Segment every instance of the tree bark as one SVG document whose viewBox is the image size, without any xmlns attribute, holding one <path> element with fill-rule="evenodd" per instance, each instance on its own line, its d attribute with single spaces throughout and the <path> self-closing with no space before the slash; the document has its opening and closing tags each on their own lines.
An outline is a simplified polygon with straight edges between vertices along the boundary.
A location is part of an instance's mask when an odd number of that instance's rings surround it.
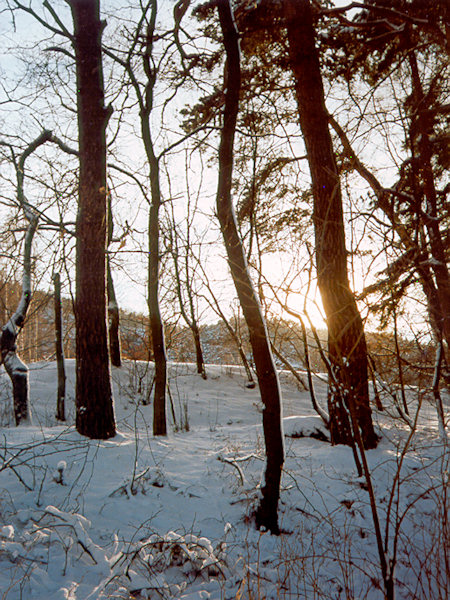
<svg viewBox="0 0 450 600">
<path fill-rule="evenodd" d="M 317 50 L 315 46 L 315 33 L 309 0 L 284 0 L 284 13 L 288 36 L 291 67 L 295 78 L 295 89 L 299 111 L 299 117 L 308 157 L 312 182 L 314 202 L 314 221 L 318 283 L 328 323 L 328 351 L 334 377 L 330 379 L 328 401 L 331 439 L 333 443 L 352 444 L 352 427 L 348 412 L 354 406 L 365 448 L 374 448 L 378 440 L 373 428 L 369 401 L 367 351 L 362 321 L 349 285 L 340 183 L 328 123 L 328 114 L 325 106 L 323 85 Z"/>
<path fill-rule="evenodd" d="M 80 171 L 79 176 L 79 196 L 76 229 L 76 294 L 75 309 L 76 331 L 76 428 L 80 434 L 97 439 L 107 439 L 115 435 L 115 425 L 109 363 L 106 302 L 107 189 L 106 184 L 106 127 L 110 112 L 104 107 L 104 93 L 101 46 L 101 36 L 104 25 L 99 18 L 99 0 L 68 0 L 71 8 L 74 26 L 73 42 L 76 60 Z"/>
<path fill-rule="evenodd" d="M 61 285 L 59 273 L 54 273 L 53 277 L 54 287 L 54 302 L 55 324 L 55 351 L 57 367 L 57 402 L 56 419 L 60 421 L 65 421 L 65 386 L 66 380 L 64 358 L 62 327 L 61 294 Z"/>
<path fill-rule="evenodd" d="M 278 506 L 282 468 L 284 461 L 284 443 L 282 429 L 282 413 L 280 388 L 264 320 L 250 276 L 241 240 L 239 235 L 231 197 L 231 191 L 233 160 L 233 147 L 239 101 L 240 83 L 240 55 L 238 37 L 229 0 L 218 0 L 217 4 L 227 58 L 225 106 L 219 151 L 219 176 L 216 203 L 218 216 L 228 258 L 228 262 L 239 299 L 248 328 L 263 406 L 263 425 L 267 460 L 261 500 L 255 514 L 257 527 L 269 530 L 275 534 L 279 534 L 278 517 Z"/>
</svg>

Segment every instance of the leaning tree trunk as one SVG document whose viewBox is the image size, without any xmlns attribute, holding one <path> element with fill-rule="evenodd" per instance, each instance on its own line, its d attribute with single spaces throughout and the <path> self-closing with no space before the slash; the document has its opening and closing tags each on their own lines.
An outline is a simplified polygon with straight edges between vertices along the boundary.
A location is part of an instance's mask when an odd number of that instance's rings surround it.
<svg viewBox="0 0 450 600">
<path fill-rule="evenodd" d="M 30 143 L 20 156 L 17 162 L 15 160 L 17 183 L 17 200 L 28 223 L 24 242 L 23 259 L 22 293 L 17 309 L 2 330 L 0 342 L 0 364 L 3 363 L 12 382 L 15 420 L 18 426 L 21 422 L 30 422 L 29 401 L 29 390 L 28 367 L 18 356 L 16 342 L 19 333 L 24 324 L 31 298 L 31 254 L 33 238 L 38 226 L 38 216 L 26 199 L 24 191 L 25 165 L 27 158 L 40 146 L 47 142 L 52 140 L 52 133 L 45 129 L 35 140 Z"/>
<path fill-rule="evenodd" d="M 319 287 L 328 323 L 328 350 L 333 376 L 329 382 L 329 395 L 328 399 L 331 437 L 333 443 L 353 444 L 352 426 L 349 412 L 353 406 L 366 448 L 374 448 L 378 441 L 374 431 L 369 403 L 367 350 L 362 321 L 349 285 L 340 182 L 330 135 L 318 54 L 315 44 L 315 33 L 309 0 L 284 0 L 284 12 L 288 35 L 291 68 L 295 78 L 295 88 L 299 111 L 299 116 L 310 168 L 314 200 L 314 220 L 316 247 L 316 264 Z"/>
<path fill-rule="evenodd" d="M 76 330 L 76 429 L 80 433 L 94 439 L 107 439 L 115 435 L 115 425 L 109 363 L 106 302 L 107 189 L 106 178 L 106 138 L 105 131 L 110 112 L 104 107 L 104 92 L 101 47 L 101 37 L 103 26 L 99 14 L 99 0 L 68 0 L 71 7 L 74 25 L 73 42 L 76 60 L 80 171 L 79 176 L 79 198 L 76 228 L 76 297 L 75 308 Z"/>
<path fill-rule="evenodd" d="M 56 419 L 60 421 L 65 421 L 65 394 L 66 380 L 64 356 L 62 323 L 61 296 L 61 283 L 59 273 L 54 273 L 53 277 L 54 287 L 54 303 L 55 325 L 55 352 L 57 367 L 57 402 Z"/>
<path fill-rule="evenodd" d="M 231 191 L 233 160 L 233 146 L 239 102 L 240 80 L 240 55 L 237 31 L 234 22 L 229 0 L 218 0 L 219 17 L 224 39 L 227 61 L 226 75 L 227 79 L 223 123 L 219 152 L 219 178 L 216 202 L 219 221 L 227 252 L 228 262 L 239 299 L 248 328 L 263 406 L 263 425 L 267 459 L 264 484 L 262 488 L 262 498 L 255 514 L 257 527 L 269 530 L 275 534 L 279 534 L 278 517 L 278 506 L 282 468 L 284 460 L 284 443 L 282 429 L 282 420 L 281 397 L 278 379 L 270 348 L 266 327 L 255 291 L 252 284 L 241 240 L 238 231 L 231 198 Z"/>
</svg>

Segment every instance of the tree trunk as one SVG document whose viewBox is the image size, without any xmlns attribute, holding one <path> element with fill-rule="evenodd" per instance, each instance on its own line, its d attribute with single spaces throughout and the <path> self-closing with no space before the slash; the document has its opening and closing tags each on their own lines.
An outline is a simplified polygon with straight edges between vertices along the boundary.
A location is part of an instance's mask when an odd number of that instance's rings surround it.
<svg viewBox="0 0 450 600">
<path fill-rule="evenodd" d="M 32 421 L 29 409 L 29 386 L 28 367 L 20 358 L 17 353 L 17 337 L 24 324 L 29 305 L 31 301 L 31 255 L 32 241 L 37 228 L 38 220 L 37 216 L 29 212 L 28 217 L 29 223 L 24 242 L 24 260 L 23 271 L 22 294 L 17 309 L 3 328 L 0 342 L 1 360 L 11 380 L 13 388 L 13 402 L 16 425 Z"/>
<path fill-rule="evenodd" d="M 145 75 L 147 79 L 143 96 L 137 91 L 140 98 L 140 116 L 142 137 L 149 166 L 149 170 L 151 193 L 151 203 L 149 208 L 148 225 L 148 281 L 147 288 L 148 294 L 147 301 L 148 305 L 153 358 L 155 365 L 153 420 L 153 435 L 167 435 L 166 410 L 167 364 L 164 334 L 164 327 L 160 310 L 159 295 L 160 236 L 160 220 L 159 213 L 162 202 L 160 184 L 159 161 L 155 153 L 151 130 L 150 119 L 153 106 L 153 94 L 156 81 L 156 71 L 153 67 L 152 59 L 153 39 L 156 24 L 157 8 L 157 3 L 153 2 L 151 8 L 151 16 L 146 32 L 141 36 L 143 41 L 142 62 Z"/>
<path fill-rule="evenodd" d="M 0 342 L 0 364 L 4 363 L 7 372 L 12 382 L 15 420 L 17 426 L 22 422 L 30 422 L 29 399 L 29 390 L 28 367 L 17 355 L 17 341 L 18 335 L 24 324 L 26 316 L 31 300 L 31 253 L 33 239 L 38 226 L 38 215 L 27 201 L 24 193 L 25 163 L 27 158 L 41 145 L 51 140 L 52 136 L 50 131 L 44 130 L 34 141 L 30 143 L 20 156 L 18 161 L 14 163 L 16 168 L 17 186 L 17 199 L 20 206 L 28 223 L 24 241 L 22 287 L 21 296 L 16 310 L 2 330 Z"/>
<path fill-rule="evenodd" d="M 76 428 L 79 433 L 95 439 L 107 439 L 115 435 L 115 425 L 109 361 L 106 310 L 106 264 L 107 216 L 106 157 L 106 138 L 105 133 L 109 112 L 104 105 L 104 94 L 101 47 L 101 37 L 103 26 L 99 14 L 99 0 L 68 0 L 71 7 L 74 26 L 73 42 L 76 60 L 80 171 L 79 176 L 79 198 L 76 228 L 76 294 L 75 309 L 76 331 Z"/>
<path fill-rule="evenodd" d="M 108 301 L 108 314 L 109 326 L 108 330 L 109 338 L 109 347 L 111 364 L 116 367 L 121 367 L 121 351 L 119 330 L 120 320 L 119 309 L 116 298 L 114 285 L 108 258 L 107 260 L 107 279 Z"/>
<path fill-rule="evenodd" d="M 109 348 L 111 364 L 116 367 L 121 367 L 121 350 L 119 329 L 120 327 L 120 316 L 110 264 L 109 255 L 107 253 L 107 286 L 108 308 L 108 328 Z M 107 204 L 108 225 L 107 236 L 107 243 L 108 249 L 113 239 L 113 234 L 114 224 L 112 212 L 111 197 L 110 191 L 108 189 Z"/>
<path fill-rule="evenodd" d="M 284 12 L 288 35 L 291 66 L 294 75 L 300 122 L 309 161 L 314 197 L 314 220 L 316 247 L 316 264 L 319 287 L 328 323 L 328 349 L 333 375 L 329 382 L 329 395 L 328 400 L 331 438 L 333 443 L 352 444 L 352 427 L 348 412 L 354 404 L 357 419 L 366 448 L 374 448 L 378 440 L 373 428 L 369 401 L 367 351 L 362 321 L 349 285 L 340 182 L 330 135 L 318 54 L 315 45 L 315 33 L 309 0 L 284 0 Z"/>
<path fill-rule="evenodd" d="M 148 302 L 153 355 L 155 366 L 155 382 L 153 416 L 153 435 L 167 435 L 166 414 L 167 357 L 165 349 L 164 330 L 159 303 L 159 218 L 160 196 L 158 165 L 151 161 L 152 177 L 152 204 L 149 211 L 148 234 L 149 247 L 148 270 Z"/>
<path fill-rule="evenodd" d="M 231 191 L 233 160 L 233 146 L 239 102 L 240 80 L 240 57 L 238 35 L 234 22 L 229 0 L 218 0 L 217 4 L 227 58 L 225 107 L 219 152 L 219 177 L 216 201 L 218 217 L 227 252 L 228 262 L 239 299 L 248 328 L 263 406 L 263 424 L 267 461 L 261 500 L 255 514 L 257 527 L 269 530 L 275 534 L 279 534 L 278 519 L 278 506 L 282 468 L 284 461 L 284 443 L 282 429 L 282 420 L 281 397 L 277 375 L 271 352 L 266 328 L 257 297 L 251 281 L 241 240 L 239 236 L 231 198 Z"/>
<path fill-rule="evenodd" d="M 65 421 L 65 385 L 66 381 L 63 344 L 62 325 L 61 298 L 61 286 L 59 273 L 55 273 L 53 276 L 54 288 L 54 302 L 55 324 L 55 351 L 57 367 L 57 404 L 56 419 L 60 421 Z"/>
<path fill-rule="evenodd" d="M 205 381 L 207 377 L 202 348 L 199 328 L 194 303 L 194 293 L 190 279 L 191 273 L 190 273 L 188 256 L 186 253 L 186 265 L 185 263 L 186 271 L 187 291 L 190 314 L 190 319 L 188 319 L 189 324 L 193 337 L 196 354 L 196 360 L 197 372 Z"/>
<path fill-rule="evenodd" d="M 196 360 L 197 372 L 205 381 L 207 378 L 202 348 L 201 344 L 200 333 L 199 328 L 196 321 L 194 320 L 191 325 L 191 329 L 194 341 L 195 348 L 196 354 Z"/>
</svg>

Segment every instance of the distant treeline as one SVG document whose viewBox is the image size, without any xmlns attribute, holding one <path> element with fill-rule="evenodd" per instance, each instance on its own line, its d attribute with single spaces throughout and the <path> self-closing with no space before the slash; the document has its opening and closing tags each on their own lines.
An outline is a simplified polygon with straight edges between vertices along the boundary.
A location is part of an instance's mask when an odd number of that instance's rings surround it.
<svg viewBox="0 0 450 600">
<path fill-rule="evenodd" d="M 395 384 L 401 382 L 410 385 L 429 385 L 432 376 L 435 350 L 433 345 L 403 338 L 398 338 L 398 350 L 393 334 L 388 331 L 378 332 L 366 332 L 371 366 L 386 382 Z M 55 355 L 54 301 L 52 293 L 36 290 L 33 296 L 24 327 L 18 338 L 18 352 L 26 363 L 53 359 Z M 122 359 L 145 360 L 152 359 L 148 316 L 142 314 L 120 310 L 120 335 Z M 206 364 L 240 364 L 239 350 L 223 321 L 200 326 L 201 341 Z M 305 369 L 305 353 L 300 324 L 291 320 L 273 319 L 268 321 L 269 335 L 276 349 L 296 369 Z M 168 359 L 175 362 L 195 362 L 195 350 L 191 330 L 175 323 L 165 323 Z M 22 284 L 16 281 L 0 279 L 0 325 L 3 327 L 19 302 Z M 75 358 L 75 324 L 71 298 L 62 298 L 64 353 L 66 358 Z M 327 333 L 323 330 L 317 331 L 317 339 L 309 329 L 307 335 L 310 365 L 314 372 L 325 372 L 318 343 L 326 350 Z M 252 366 L 251 349 L 244 321 L 234 319 L 230 323 L 240 339 L 247 358 Z M 277 359 L 278 366 L 283 367 L 282 363 Z"/>
</svg>

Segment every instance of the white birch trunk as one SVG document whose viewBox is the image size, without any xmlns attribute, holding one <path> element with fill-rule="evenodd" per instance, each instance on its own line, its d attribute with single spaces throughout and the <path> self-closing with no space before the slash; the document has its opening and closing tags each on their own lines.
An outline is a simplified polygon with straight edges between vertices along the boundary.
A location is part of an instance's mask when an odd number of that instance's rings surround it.
<svg viewBox="0 0 450 600">
<path fill-rule="evenodd" d="M 18 307 L 2 330 L 0 345 L 1 349 L 1 359 L 12 382 L 15 420 L 16 424 L 27 423 L 31 421 L 29 406 L 29 388 L 28 367 L 20 358 L 17 353 L 17 337 L 24 324 L 26 315 L 31 299 L 31 255 L 32 241 L 37 228 L 38 220 L 37 216 L 27 209 L 24 213 L 29 223 L 25 238 L 23 267 L 22 292 Z"/>
</svg>

